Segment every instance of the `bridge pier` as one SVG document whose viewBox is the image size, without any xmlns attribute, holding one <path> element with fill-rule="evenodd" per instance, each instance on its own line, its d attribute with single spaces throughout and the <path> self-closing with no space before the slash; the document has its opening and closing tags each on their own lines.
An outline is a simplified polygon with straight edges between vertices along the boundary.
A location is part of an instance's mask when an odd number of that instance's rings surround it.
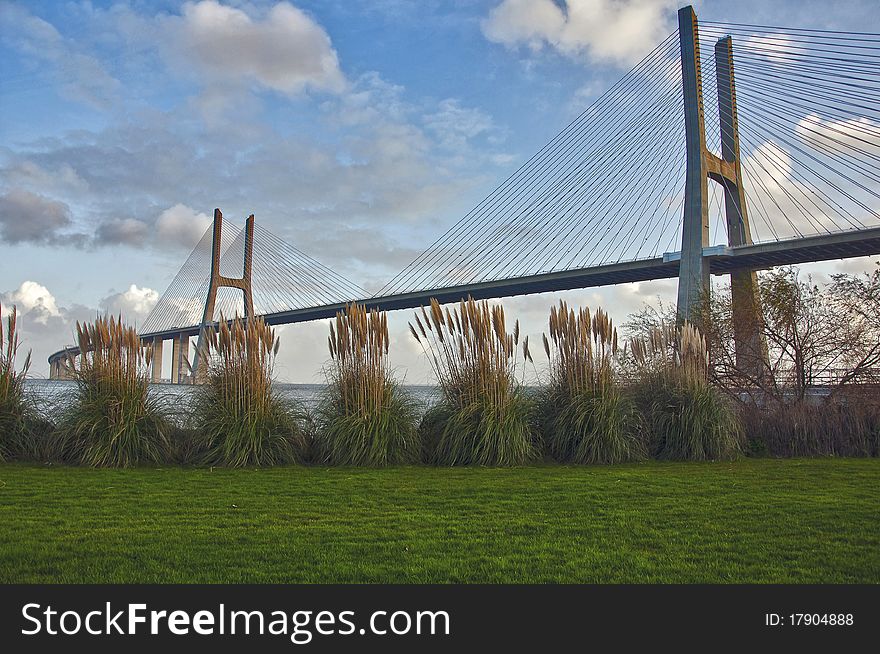
<svg viewBox="0 0 880 654">
<path fill-rule="evenodd" d="M 180 346 L 179 335 L 174 335 L 172 338 L 172 346 L 171 369 L 170 381 L 173 385 L 179 383 L 179 370 Z"/>
<path fill-rule="evenodd" d="M 184 333 L 177 333 L 172 340 L 171 384 L 177 384 L 186 383 L 187 376 L 191 370 L 189 359 L 190 338 L 188 334 Z"/>
<path fill-rule="evenodd" d="M 71 354 L 69 350 L 64 350 L 50 357 L 49 361 L 50 365 L 49 372 L 49 378 L 55 380 L 68 380 L 74 378 L 74 371 L 75 355 Z"/>
<path fill-rule="evenodd" d="M 177 383 L 187 383 L 189 375 L 191 371 L 191 366 L 189 361 L 190 341 L 190 336 L 187 334 L 180 334 L 179 339 L 180 343 L 179 352 L 180 359 L 178 364 L 179 374 Z"/>
<path fill-rule="evenodd" d="M 150 348 L 152 348 L 151 359 L 151 380 L 153 383 L 157 383 L 161 381 L 163 361 L 163 339 L 158 336 L 153 338 Z"/>
</svg>

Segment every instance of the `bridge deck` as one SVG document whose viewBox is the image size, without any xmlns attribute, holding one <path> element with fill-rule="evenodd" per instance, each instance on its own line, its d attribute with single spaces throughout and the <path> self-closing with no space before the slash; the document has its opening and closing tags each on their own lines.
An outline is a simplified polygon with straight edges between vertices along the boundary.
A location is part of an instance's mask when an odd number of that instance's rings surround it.
<svg viewBox="0 0 880 654">
<path fill-rule="evenodd" d="M 679 271 L 678 252 L 663 257 L 603 265 L 584 269 L 547 273 L 511 279 L 492 280 L 478 283 L 419 291 L 382 297 L 360 299 L 356 301 L 369 308 L 395 310 L 421 307 L 435 297 L 441 303 L 457 302 L 470 296 L 476 299 L 490 299 L 676 277 Z M 880 254 L 880 228 L 872 228 L 734 247 L 719 246 L 704 249 L 704 256 L 709 260 L 711 272 L 719 276 L 738 269 L 764 269 L 779 266 Z M 275 325 L 303 322 L 333 317 L 345 304 L 332 304 L 268 314 L 264 316 L 267 323 Z M 199 329 L 197 325 L 165 331 L 141 334 L 145 341 L 157 337 L 170 338 L 177 334 L 197 335 Z M 50 356 L 49 361 L 78 352 L 75 348 L 67 348 Z"/>
</svg>

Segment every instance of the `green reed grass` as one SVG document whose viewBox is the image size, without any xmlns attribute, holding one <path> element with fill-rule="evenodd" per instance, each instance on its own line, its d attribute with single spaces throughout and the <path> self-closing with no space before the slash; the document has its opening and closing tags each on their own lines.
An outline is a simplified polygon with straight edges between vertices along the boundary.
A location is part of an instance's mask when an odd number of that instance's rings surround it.
<svg viewBox="0 0 880 654">
<path fill-rule="evenodd" d="M 134 329 L 123 324 L 120 318 L 102 317 L 90 324 L 77 324 L 77 339 L 81 354 L 74 366 L 75 392 L 72 401 L 61 417 L 56 436 L 55 455 L 66 461 L 96 467 L 126 467 L 167 461 L 171 455 L 172 427 L 159 403 L 148 393 L 148 370 L 151 358 L 151 349 L 142 347 L 140 339 Z"/>
<path fill-rule="evenodd" d="M 336 465 L 380 466 L 419 462 L 422 451 L 417 431 L 418 417 L 417 405 L 401 386 L 393 380 L 388 361 L 389 338 L 386 313 L 374 310 L 368 311 L 354 303 L 338 314 L 331 326 L 328 341 L 331 363 L 327 371 L 327 386 L 315 414 L 315 453 L 318 461 Z"/>
<path fill-rule="evenodd" d="M 708 353 L 705 339 L 697 328 L 687 322 L 680 327 L 666 325 L 653 329 L 645 339 L 634 338 L 630 343 L 638 377 L 634 392 L 646 418 L 651 454 L 659 459 L 676 460 L 719 460 L 736 458 L 742 451 L 742 427 L 735 412 L 725 399 L 708 381 Z"/>
<path fill-rule="evenodd" d="M 428 461 L 440 465 L 474 465 L 501 466 L 520 465 L 536 457 L 535 435 L 531 417 L 532 403 L 524 394 L 516 376 L 519 339 L 519 322 L 515 323 L 512 332 L 508 333 L 503 307 L 468 299 L 452 310 L 443 310 L 435 299 L 431 301 L 430 311 L 422 307 L 409 329 L 428 357 L 442 392 L 442 400 L 427 412 L 421 427 Z M 531 360 L 527 338 L 523 342 L 523 360 Z"/>
<path fill-rule="evenodd" d="M 219 328 L 207 330 L 207 343 L 204 347 L 207 370 L 204 382 L 195 389 L 190 426 L 193 436 L 189 451 L 183 457 L 209 465 L 234 467 L 274 465 L 304 461 L 307 451 L 307 441 L 302 423 L 303 415 L 293 405 L 279 397 L 274 388 L 273 367 L 280 343 L 272 329 L 260 317 L 243 320 L 237 317 L 230 322 L 221 317 Z"/>
<path fill-rule="evenodd" d="M 584 464 L 597 463 L 616 463 L 645 459 L 645 447 L 640 435 L 641 424 L 635 405 L 619 388 L 615 379 L 615 361 L 618 350 L 617 332 L 609 316 L 599 308 L 594 316 L 588 308 L 581 308 L 577 313 L 561 300 L 558 307 L 552 306 L 549 321 L 549 338 L 543 334 L 544 349 L 550 362 L 549 384 L 543 394 L 539 411 L 546 448 L 553 457 L 560 461 Z"/>
</svg>

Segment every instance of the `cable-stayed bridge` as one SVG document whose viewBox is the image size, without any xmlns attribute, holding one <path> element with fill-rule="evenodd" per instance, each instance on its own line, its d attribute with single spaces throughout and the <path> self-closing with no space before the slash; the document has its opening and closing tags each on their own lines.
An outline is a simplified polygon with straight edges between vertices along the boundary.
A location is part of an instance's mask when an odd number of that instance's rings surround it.
<svg viewBox="0 0 880 654">
<path fill-rule="evenodd" d="M 679 278 L 678 315 L 688 317 L 708 288 L 710 274 L 730 274 L 740 331 L 737 335 L 738 354 L 760 356 L 760 345 L 747 317 L 757 312 L 754 271 L 782 265 L 879 254 L 880 242 L 880 34 L 701 22 L 689 6 L 679 11 L 679 28 L 375 294 L 365 291 L 249 219 L 243 228 L 224 223 L 220 212 L 140 329 L 144 343 L 160 354 L 164 340 L 172 340 L 172 382 L 190 378 L 200 350 L 190 365 L 190 339 L 221 316 L 260 315 L 274 325 L 331 317 L 351 300 L 384 310 L 418 307 L 435 298 L 441 302 L 502 297 L 674 277 Z M 68 347 L 49 358 L 52 377 L 64 377 L 76 350 Z M 161 356 L 154 356 L 154 380 L 161 376 Z"/>
</svg>

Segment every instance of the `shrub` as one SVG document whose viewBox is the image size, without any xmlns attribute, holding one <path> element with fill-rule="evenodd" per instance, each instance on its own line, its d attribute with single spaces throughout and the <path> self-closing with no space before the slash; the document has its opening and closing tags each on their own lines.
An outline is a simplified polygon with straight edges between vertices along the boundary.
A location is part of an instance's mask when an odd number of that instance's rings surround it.
<svg viewBox="0 0 880 654">
<path fill-rule="evenodd" d="M 737 416 L 724 397 L 708 383 L 708 358 L 705 339 L 695 327 L 686 322 L 679 328 L 666 325 L 651 331 L 647 339 L 632 339 L 631 346 L 638 377 L 633 391 L 645 417 L 651 455 L 659 459 L 678 460 L 715 460 L 735 458 L 742 450 L 741 428 Z"/>
<path fill-rule="evenodd" d="M 430 313 L 423 307 L 409 328 L 429 358 L 441 390 L 442 400 L 424 416 L 421 427 L 428 461 L 440 465 L 469 465 L 506 466 L 523 464 L 536 457 L 535 436 L 532 420 L 532 405 L 516 379 L 519 326 L 517 321 L 511 334 L 507 332 L 503 307 L 467 299 L 452 311 L 443 311 L 436 300 L 432 300 Z M 523 343 L 523 359 L 531 359 L 526 338 Z"/>
<path fill-rule="evenodd" d="M 352 304 L 336 316 L 335 325 L 331 323 L 328 343 L 332 362 L 327 372 L 328 385 L 316 411 L 315 439 L 316 455 L 319 461 L 336 465 L 379 466 L 419 462 L 421 453 L 417 429 L 418 416 L 416 403 L 392 378 L 387 357 L 389 342 L 386 314 Z"/>
<path fill-rule="evenodd" d="M 167 461 L 170 457 L 173 428 L 156 400 L 148 393 L 148 371 L 152 350 L 143 348 L 135 330 L 122 324 L 121 319 L 103 317 L 90 324 L 77 325 L 77 337 L 80 355 L 74 369 L 76 389 L 71 402 L 63 413 L 59 424 L 56 454 L 66 461 L 97 467 L 123 467 Z"/>
<path fill-rule="evenodd" d="M 195 391 L 191 422 L 192 441 L 188 446 L 188 457 L 203 464 L 234 467 L 265 466 L 301 462 L 306 454 L 307 442 L 302 425 L 302 415 L 295 407 L 278 396 L 275 392 L 272 377 L 274 360 L 280 343 L 271 328 L 260 318 L 241 319 L 237 317 L 230 322 L 221 317 L 218 331 L 212 328 L 207 331 L 207 345 L 204 349 L 207 368 L 205 380 Z"/>
<path fill-rule="evenodd" d="M 780 457 L 845 456 L 868 457 L 880 455 L 880 404 L 870 398 L 854 397 L 846 397 L 813 403 L 809 401 L 795 401 L 788 403 L 777 403 L 761 408 L 750 405 L 743 405 L 742 418 L 749 441 L 758 452 Z"/>
<path fill-rule="evenodd" d="M 549 322 L 550 339 L 543 337 L 544 348 L 550 362 L 550 377 L 548 387 L 542 399 L 540 411 L 545 443 L 550 454 L 557 460 L 582 464 L 597 463 L 613 463 L 644 459 L 644 443 L 640 439 L 640 423 L 638 413 L 632 401 L 620 392 L 615 381 L 613 364 L 617 351 L 617 333 L 606 313 L 599 309 L 593 318 L 588 308 L 583 308 L 576 314 L 561 300 L 558 308 L 552 307 Z"/>
</svg>

